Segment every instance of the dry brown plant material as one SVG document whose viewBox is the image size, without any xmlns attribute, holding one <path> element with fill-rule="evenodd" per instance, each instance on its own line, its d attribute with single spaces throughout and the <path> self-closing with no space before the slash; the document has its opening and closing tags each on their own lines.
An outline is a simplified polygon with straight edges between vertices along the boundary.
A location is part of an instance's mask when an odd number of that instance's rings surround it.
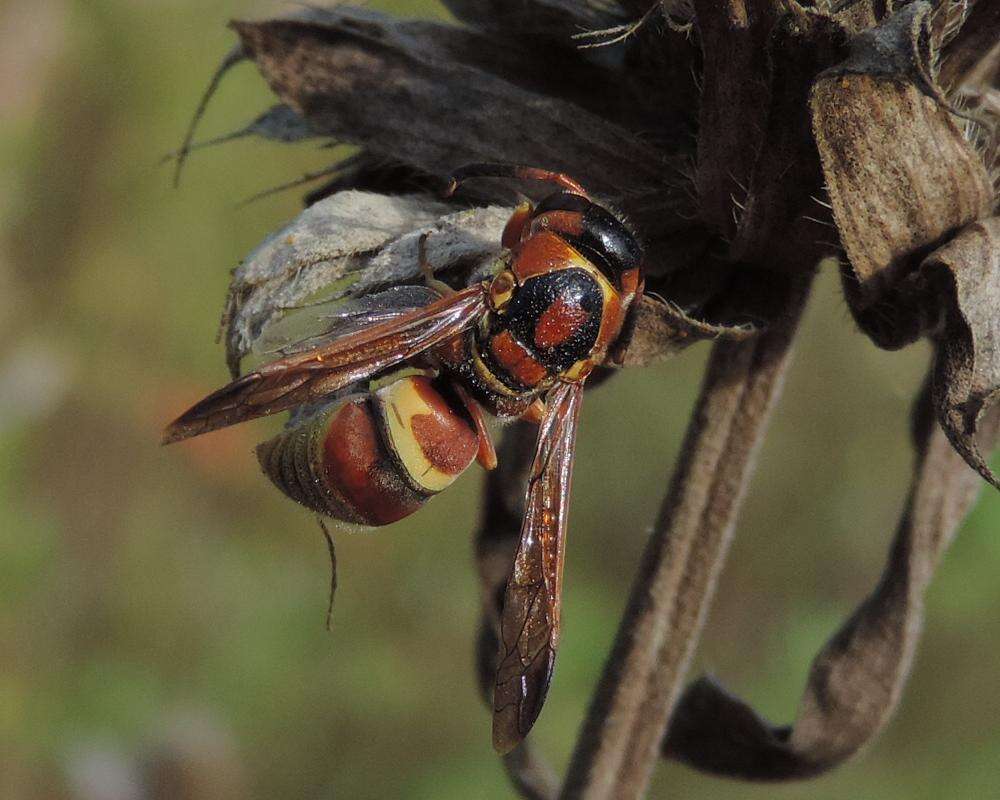
<svg viewBox="0 0 1000 800">
<path fill-rule="evenodd" d="M 647 290 L 624 366 L 643 366 L 705 339 L 716 343 L 683 451 L 635 579 L 632 596 L 566 777 L 560 782 L 526 742 L 503 758 L 512 782 L 524 797 L 636 798 L 642 796 L 660 754 L 730 777 L 772 781 L 816 775 L 845 761 L 882 731 L 899 702 L 920 633 L 924 590 L 984 479 L 1000 486 L 986 462 L 1000 426 L 1000 230 L 996 191 L 1000 2 L 892 2 L 888 0 L 730 0 L 663 3 L 544 0 L 448 0 L 466 27 L 398 20 L 348 7 L 300 10 L 284 18 L 233 24 L 240 44 L 224 61 L 205 98 L 238 61 L 252 59 L 278 98 L 277 105 L 228 137 L 255 135 L 283 142 L 315 136 L 359 146 L 357 154 L 323 171 L 329 183 L 310 194 L 310 209 L 256 250 L 235 273 L 224 321 L 230 367 L 236 372 L 247 355 L 261 357 L 304 317 L 349 312 L 351 298 L 417 280 L 416 246 L 426 232 L 430 263 L 456 287 L 481 276 L 495 257 L 512 196 L 490 185 L 445 201 L 436 193 L 448 172 L 471 160 L 518 162 L 567 171 L 628 215 L 645 244 Z M 914 480 L 881 581 L 816 657 L 795 724 L 776 728 L 706 677 L 683 688 L 769 415 L 774 406 L 813 273 L 823 258 L 840 258 L 846 299 L 858 324 L 878 346 L 893 349 L 929 337 L 937 353 L 914 416 Z M 492 684 L 499 605 L 515 547 L 533 431 L 523 423 L 510 428 L 500 449 L 500 470 L 488 478 L 477 551 L 484 598 L 477 666 L 485 693 Z M 583 31 L 629 31 L 602 46 L 580 50 L 572 36 Z M 190 135 L 177 161 L 192 149 Z"/>
</svg>

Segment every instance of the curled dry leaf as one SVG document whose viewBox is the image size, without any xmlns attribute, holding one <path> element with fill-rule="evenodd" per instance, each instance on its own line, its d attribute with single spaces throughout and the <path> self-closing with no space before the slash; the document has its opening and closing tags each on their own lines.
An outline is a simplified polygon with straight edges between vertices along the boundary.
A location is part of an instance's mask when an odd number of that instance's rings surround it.
<svg viewBox="0 0 1000 800">
<path fill-rule="evenodd" d="M 416 250 L 416 237 L 423 232 L 447 230 L 454 216 L 465 222 L 459 242 L 451 235 L 428 237 L 428 256 L 433 265 L 477 253 L 484 257 L 495 251 L 503 216 L 499 210 L 486 209 L 477 213 L 461 212 L 449 215 L 449 207 L 423 196 L 385 196 L 348 190 L 316 203 L 301 213 L 292 223 L 266 238 L 234 272 L 225 317 L 227 328 L 227 360 L 234 371 L 267 325 L 274 322 L 285 313 L 317 299 L 331 301 L 347 296 L 352 288 L 372 267 L 382 283 L 412 279 L 419 271 Z M 391 245 L 410 233 L 405 254 Z"/>
<path fill-rule="evenodd" d="M 702 3 L 698 8 L 698 24 L 705 60 L 705 90 L 702 97 L 696 182 L 702 217 L 728 241 L 728 260 L 763 265 L 774 271 L 812 271 L 822 258 L 837 251 L 828 209 L 814 199 L 822 194 L 822 176 L 811 133 L 807 99 L 816 75 L 841 59 L 848 36 L 844 27 L 831 17 L 793 3 L 784 12 L 775 4 L 760 2 Z"/>
<path fill-rule="evenodd" d="M 982 162 L 937 96 L 921 86 L 919 40 L 929 5 L 914 2 L 875 29 L 855 38 L 849 58 L 822 75 L 813 87 L 811 105 L 814 134 L 839 235 L 849 261 L 844 278 L 847 299 L 858 323 L 880 346 L 894 348 L 912 342 L 934 323 L 900 291 L 901 284 L 918 266 L 923 257 L 965 225 L 990 214 L 994 202 L 992 184 Z"/>
<path fill-rule="evenodd" d="M 828 242 L 832 225 L 828 209 L 813 199 L 822 195 L 822 176 L 811 133 L 807 101 L 810 88 L 817 74 L 841 58 L 847 34 L 837 21 L 795 5 L 774 23 L 766 44 L 769 72 L 769 98 L 761 148 L 754 161 L 730 251 L 731 257 L 750 263 L 766 264 L 775 270 L 810 271 L 825 257 L 836 252 L 836 245 Z"/>
<path fill-rule="evenodd" d="M 939 420 L 952 443 L 969 464 L 996 487 L 1000 489 L 1000 479 L 987 467 L 977 440 L 977 434 L 983 420 L 1000 398 L 1000 250 L 1000 218 L 994 217 L 964 228 L 952 241 L 928 257 L 921 270 L 933 294 L 942 298 L 947 310 L 935 371 L 934 398 Z"/>
<path fill-rule="evenodd" d="M 779 780 L 808 777 L 837 766 L 873 739 L 891 718 L 905 684 L 922 627 L 923 596 L 936 567 L 979 491 L 981 482 L 956 453 L 941 430 L 929 422 L 930 404 L 926 391 L 917 409 L 914 430 L 918 461 L 907 504 L 879 584 L 815 658 L 794 726 L 774 727 L 749 706 L 706 677 L 692 683 L 679 702 L 663 745 L 664 755 L 712 773 L 755 780 Z M 1000 430 L 1000 414 L 994 414 L 983 424 L 983 436 L 993 445 Z"/>
<path fill-rule="evenodd" d="M 735 233 L 736 221 L 733 215 L 734 199 L 745 195 L 756 156 L 760 148 L 765 128 L 769 96 L 769 71 L 766 42 L 778 14 L 775 4 L 761 0 L 725 0 L 695 0 L 697 26 L 704 58 L 699 126 L 696 182 L 701 218 L 729 238 Z"/>
<path fill-rule="evenodd" d="M 628 131 L 569 102 L 526 89 L 476 65 L 483 49 L 496 50 L 487 37 L 445 26 L 397 22 L 343 8 L 320 23 L 289 20 L 232 23 L 245 48 L 279 98 L 308 120 L 315 129 L 345 142 L 358 143 L 437 175 L 447 175 L 460 164 L 486 160 L 536 164 L 570 170 L 584 184 L 598 192 L 615 193 L 623 185 L 649 190 L 662 182 L 664 158 Z M 503 124 L 498 124 L 495 109 L 505 109 Z"/>
</svg>

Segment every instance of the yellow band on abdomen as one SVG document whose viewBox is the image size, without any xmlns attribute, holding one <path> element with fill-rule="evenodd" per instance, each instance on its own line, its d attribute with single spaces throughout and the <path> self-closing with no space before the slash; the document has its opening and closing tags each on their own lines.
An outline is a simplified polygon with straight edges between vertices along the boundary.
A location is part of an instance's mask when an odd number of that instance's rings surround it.
<svg viewBox="0 0 1000 800">
<path fill-rule="evenodd" d="M 386 438 L 400 464 L 415 485 L 426 492 L 438 493 L 451 484 L 471 463 L 478 451 L 479 445 L 478 435 L 471 423 L 453 409 L 425 376 L 410 376 L 378 389 L 375 393 Z"/>
</svg>

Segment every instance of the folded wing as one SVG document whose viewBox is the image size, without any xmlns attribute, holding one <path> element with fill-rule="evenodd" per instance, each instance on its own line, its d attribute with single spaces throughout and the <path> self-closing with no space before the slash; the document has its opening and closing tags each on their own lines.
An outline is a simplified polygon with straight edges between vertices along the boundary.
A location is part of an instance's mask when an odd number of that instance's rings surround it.
<svg viewBox="0 0 1000 800">
<path fill-rule="evenodd" d="M 341 389 L 414 357 L 460 333 L 477 320 L 487 308 L 484 285 L 477 285 L 438 300 L 405 315 L 335 339 L 307 351 L 293 354 L 265 365 L 218 390 L 196 404 L 167 427 L 163 436 L 163 443 L 175 442 L 247 420 L 280 412 L 305 403 L 315 402 Z"/>
<path fill-rule="evenodd" d="M 582 383 L 561 383 L 551 390 L 546 400 L 547 408 L 540 427 L 528 488 L 520 541 L 507 587 L 501 619 L 500 656 L 494 692 L 493 743 L 498 752 L 505 753 L 514 748 L 526 735 L 538 717 L 551 679 L 559 636 L 560 597 L 568 506 L 578 415 L 582 393 Z"/>
</svg>

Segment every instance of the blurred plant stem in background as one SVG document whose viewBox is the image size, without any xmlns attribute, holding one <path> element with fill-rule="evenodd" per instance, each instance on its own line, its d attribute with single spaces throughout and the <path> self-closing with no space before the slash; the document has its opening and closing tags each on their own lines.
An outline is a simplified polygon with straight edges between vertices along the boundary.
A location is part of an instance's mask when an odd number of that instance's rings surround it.
<svg viewBox="0 0 1000 800">
<path fill-rule="evenodd" d="M 209 74 L 234 41 L 224 22 L 258 10 L 245 2 L 9 0 L 0 10 L 0 236 L 0 798 L 94 798 L 110 786 L 142 794 L 144 781 L 176 786 L 176 769 L 195 780 L 201 767 L 184 747 L 217 756 L 219 784 L 198 796 L 505 798 L 510 793 L 490 745 L 488 716 L 479 704 L 471 667 L 480 600 L 471 554 L 479 476 L 470 475 L 412 519 L 374 535 L 339 535 L 340 588 L 330 636 L 323 629 L 328 575 L 325 546 L 309 514 L 287 503 L 260 475 L 251 449 L 278 423 L 255 422 L 168 451 L 158 447 L 158 429 L 174 412 L 225 380 L 222 349 L 212 343 L 231 267 L 301 208 L 298 192 L 279 194 L 237 210 L 241 199 L 331 162 L 313 143 L 287 148 L 249 140 L 194 155 L 178 191 L 160 157 L 176 147 Z M 804 335 L 747 503 L 695 673 L 705 668 L 779 720 L 794 710 L 811 655 L 874 581 L 889 542 L 873 535 L 891 529 L 903 501 L 910 461 L 905 418 L 928 356 L 922 344 L 900 354 L 880 352 L 851 330 L 834 273 L 823 273 L 804 322 Z M 873 756 L 805 787 L 744 786 L 705 779 L 675 765 L 659 770 L 651 797 L 982 797 L 992 790 L 999 739 L 995 665 L 1000 650 L 998 498 L 986 492 L 930 589 L 927 631 L 905 703 Z M 631 576 L 697 390 L 707 348 L 700 347 L 661 367 L 624 373 L 590 396 L 581 429 L 569 540 L 561 662 L 535 738 L 563 765 L 622 610 Z M 249 122 L 271 99 L 250 65 L 242 65 L 227 83 L 205 121 L 206 136 Z M 437 5 L 398 2 L 377 7 L 404 14 L 443 16 Z"/>
</svg>

